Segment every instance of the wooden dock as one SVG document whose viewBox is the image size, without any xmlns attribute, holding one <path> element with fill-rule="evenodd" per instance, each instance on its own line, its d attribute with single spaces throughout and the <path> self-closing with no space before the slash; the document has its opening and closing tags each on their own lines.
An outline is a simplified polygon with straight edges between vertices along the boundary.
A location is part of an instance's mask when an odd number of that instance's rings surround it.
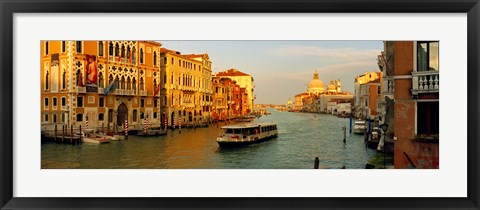
<svg viewBox="0 0 480 210">
<path fill-rule="evenodd" d="M 61 131 L 57 128 L 56 124 L 54 130 L 44 131 L 41 132 L 41 142 L 50 142 L 68 144 L 80 144 L 82 141 L 80 133 L 81 133 L 81 126 L 77 129 L 73 129 L 72 125 L 69 130 L 66 125 L 63 125 Z"/>
</svg>

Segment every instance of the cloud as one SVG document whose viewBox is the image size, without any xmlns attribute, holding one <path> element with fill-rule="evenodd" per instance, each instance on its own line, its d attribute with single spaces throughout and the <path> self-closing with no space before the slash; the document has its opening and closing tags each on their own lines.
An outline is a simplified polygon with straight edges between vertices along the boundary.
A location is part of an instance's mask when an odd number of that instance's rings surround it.
<svg viewBox="0 0 480 210">
<path fill-rule="evenodd" d="M 278 56 L 285 57 L 316 57 L 332 59 L 337 60 L 349 61 L 368 60 L 376 59 L 378 54 L 380 53 L 379 50 L 373 49 L 366 49 L 344 48 L 333 48 L 333 49 L 311 46 L 285 46 L 283 47 L 277 48 L 273 50 L 274 54 Z"/>
<path fill-rule="evenodd" d="M 370 61 L 360 61 L 356 62 L 352 62 L 325 66 L 317 69 L 319 74 L 326 73 L 336 73 L 336 74 L 340 73 L 355 72 L 355 70 L 364 69 L 366 69 L 363 71 L 373 71 L 376 64 L 377 63 L 373 63 Z M 352 75 L 353 77 L 357 75 Z"/>
</svg>

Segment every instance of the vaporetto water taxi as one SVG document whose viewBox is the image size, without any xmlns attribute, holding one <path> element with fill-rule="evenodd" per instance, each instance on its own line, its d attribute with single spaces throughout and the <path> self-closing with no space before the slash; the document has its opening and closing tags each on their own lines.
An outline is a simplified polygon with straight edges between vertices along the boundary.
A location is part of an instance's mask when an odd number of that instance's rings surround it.
<svg viewBox="0 0 480 210">
<path fill-rule="evenodd" d="M 277 125 L 274 123 L 257 123 L 253 124 L 242 124 L 225 126 L 221 127 L 223 129 L 223 133 L 217 137 L 217 141 L 220 147 L 233 147 L 242 146 L 246 145 L 265 141 L 278 135 Z"/>
</svg>

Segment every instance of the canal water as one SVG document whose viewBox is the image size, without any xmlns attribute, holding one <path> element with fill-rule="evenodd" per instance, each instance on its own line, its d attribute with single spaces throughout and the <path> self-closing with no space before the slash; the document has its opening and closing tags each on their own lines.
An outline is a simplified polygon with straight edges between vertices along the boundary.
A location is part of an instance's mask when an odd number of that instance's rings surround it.
<svg viewBox="0 0 480 210">
<path fill-rule="evenodd" d="M 272 114 L 256 119 L 255 122 L 276 122 L 279 130 L 278 137 L 266 142 L 252 145 L 243 148 L 225 149 L 219 149 L 215 138 L 221 131 L 214 123 L 207 128 L 186 129 L 178 130 L 169 130 L 166 136 L 148 137 L 129 136 L 127 140 L 119 141 L 114 141 L 108 144 L 94 145 L 89 144 L 71 145 L 48 143 L 41 143 L 41 165 L 43 169 L 58 168 L 74 169 L 78 168 L 87 169 L 234 169 L 310 169 L 314 167 L 315 156 L 320 158 L 320 168 L 340 168 L 344 166 L 348 169 L 356 168 L 362 169 L 370 158 L 375 154 L 374 150 L 365 148 L 362 135 L 348 134 L 349 120 L 326 114 L 279 112 L 271 109 Z M 344 145 L 342 125 L 347 127 L 347 139 Z"/>
</svg>

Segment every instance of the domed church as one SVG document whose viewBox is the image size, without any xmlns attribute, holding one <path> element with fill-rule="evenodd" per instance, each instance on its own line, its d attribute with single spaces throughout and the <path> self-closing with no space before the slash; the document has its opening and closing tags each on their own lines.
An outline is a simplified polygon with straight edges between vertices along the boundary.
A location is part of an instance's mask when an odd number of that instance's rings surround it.
<svg viewBox="0 0 480 210">
<path fill-rule="evenodd" d="M 342 93 L 340 79 L 336 80 L 332 80 L 327 87 L 327 91 L 325 91 L 325 86 L 324 84 L 319 78 L 317 70 L 315 70 L 313 77 L 313 79 L 309 82 L 307 92 L 311 95 L 316 95 L 316 96 L 324 94 L 333 95 Z"/>
<path fill-rule="evenodd" d="M 295 95 L 294 111 L 319 112 L 332 113 L 334 108 L 337 103 L 342 103 L 349 102 L 353 100 L 353 95 L 346 91 L 342 92 L 341 84 L 340 79 L 336 80 L 331 80 L 326 87 L 320 79 L 316 69 L 313 75 L 313 79 L 309 82 L 308 87 L 306 92 Z"/>
<path fill-rule="evenodd" d="M 324 84 L 319 78 L 317 70 L 316 69 L 313 78 L 308 85 L 308 87 L 307 92 L 312 95 L 312 94 L 317 95 L 321 94 L 325 92 Z"/>
</svg>

